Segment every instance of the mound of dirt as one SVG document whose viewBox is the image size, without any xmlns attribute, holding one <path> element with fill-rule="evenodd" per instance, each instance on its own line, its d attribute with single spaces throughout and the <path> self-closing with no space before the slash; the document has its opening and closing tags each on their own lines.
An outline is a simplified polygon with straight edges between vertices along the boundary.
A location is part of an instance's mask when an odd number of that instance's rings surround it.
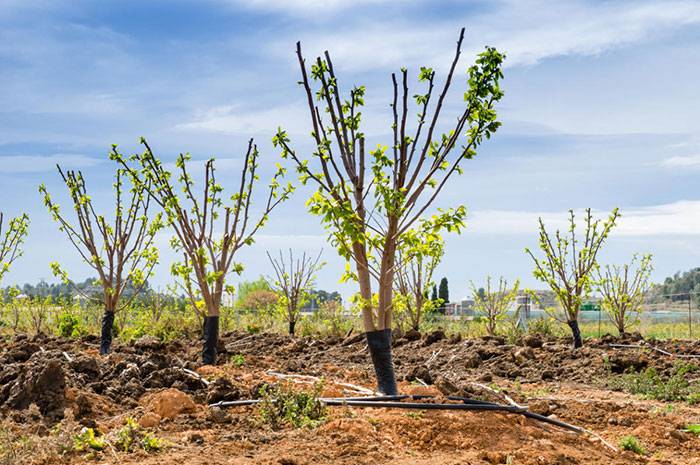
<svg viewBox="0 0 700 465">
<path fill-rule="evenodd" d="M 146 396 L 142 401 L 147 411 L 155 414 L 162 418 L 172 419 L 183 413 L 190 413 L 196 411 L 196 405 L 190 396 L 174 388 L 170 388 L 160 392 Z"/>
</svg>

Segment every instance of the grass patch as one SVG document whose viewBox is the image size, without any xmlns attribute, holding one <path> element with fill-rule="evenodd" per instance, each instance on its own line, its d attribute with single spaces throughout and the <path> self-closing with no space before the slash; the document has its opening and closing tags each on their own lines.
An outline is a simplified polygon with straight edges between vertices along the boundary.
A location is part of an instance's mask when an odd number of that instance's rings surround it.
<svg viewBox="0 0 700 465">
<path fill-rule="evenodd" d="M 274 387 L 264 386 L 260 391 L 262 398 L 258 406 L 258 414 L 263 423 L 268 425 L 274 429 L 279 429 L 286 425 L 296 428 L 306 427 L 311 428 L 317 427 L 325 421 L 327 413 L 326 407 L 319 399 L 323 384 L 317 383 L 312 391 L 293 391 L 289 385 L 284 385 L 280 387 Z"/>
<path fill-rule="evenodd" d="M 646 450 L 641 443 L 639 439 L 634 436 L 625 436 L 620 440 L 619 445 L 621 449 L 633 452 L 640 455 L 646 455 Z"/>
<path fill-rule="evenodd" d="M 629 372 L 611 380 L 609 384 L 609 388 L 621 390 L 650 399 L 669 402 L 678 401 L 683 401 L 693 404 L 700 401 L 700 386 L 696 383 L 690 383 L 685 375 L 698 371 L 698 366 L 690 363 L 678 363 L 674 366 L 672 374 L 668 377 L 663 377 L 652 367 L 638 372 Z"/>
</svg>

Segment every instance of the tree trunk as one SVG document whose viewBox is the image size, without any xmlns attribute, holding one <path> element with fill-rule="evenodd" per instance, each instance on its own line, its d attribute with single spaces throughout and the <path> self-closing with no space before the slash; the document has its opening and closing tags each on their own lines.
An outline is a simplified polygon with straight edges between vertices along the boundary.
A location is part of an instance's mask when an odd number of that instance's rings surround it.
<svg viewBox="0 0 700 465">
<path fill-rule="evenodd" d="M 217 350 L 219 331 L 219 315 L 213 316 L 206 317 L 205 322 L 204 341 L 202 355 L 202 362 L 206 365 L 212 365 L 216 364 L 217 356 Z"/>
<path fill-rule="evenodd" d="M 289 334 L 293 336 L 294 336 L 295 332 L 296 321 L 289 321 Z"/>
<path fill-rule="evenodd" d="M 577 320 L 571 320 L 566 322 L 571 329 L 573 337 L 573 348 L 579 348 L 583 346 L 583 343 L 580 330 L 579 325 Z"/>
<path fill-rule="evenodd" d="M 366 337 L 377 381 L 377 390 L 382 394 L 391 396 L 398 395 L 393 364 L 391 348 L 392 332 L 390 327 L 382 330 L 366 332 Z"/>
<path fill-rule="evenodd" d="M 101 355 L 108 355 L 111 351 L 111 347 L 113 335 L 113 327 L 115 315 L 113 310 L 106 309 L 103 315 L 101 327 L 101 331 L 100 352 Z"/>
</svg>

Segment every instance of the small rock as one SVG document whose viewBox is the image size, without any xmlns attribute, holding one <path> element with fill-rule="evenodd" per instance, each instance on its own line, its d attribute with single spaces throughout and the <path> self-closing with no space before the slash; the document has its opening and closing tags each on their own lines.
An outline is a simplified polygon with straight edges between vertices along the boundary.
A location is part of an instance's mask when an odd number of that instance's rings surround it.
<svg viewBox="0 0 700 465">
<path fill-rule="evenodd" d="M 416 366 L 412 368 L 406 376 L 406 381 L 412 381 L 419 380 L 424 382 L 427 384 L 432 384 L 433 380 L 432 376 L 429 370 L 426 366 L 422 365 L 423 366 Z"/>
<path fill-rule="evenodd" d="M 425 341 L 424 345 L 427 346 L 439 341 L 443 339 L 445 339 L 446 335 L 444 331 L 440 330 L 437 330 L 430 333 L 425 337 Z"/>
<path fill-rule="evenodd" d="M 550 414 L 551 410 L 550 406 L 548 402 L 544 400 L 536 400 L 528 403 L 528 410 L 534 413 L 546 416 Z"/>
<path fill-rule="evenodd" d="M 516 361 L 520 362 L 526 360 L 531 360 L 535 358 L 535 354 L 533 349 L 530 347 L 525 347 L 519 349 L 515 351 L 514 356 L 516 360 Z"/>
<path fill-rule="evenodd" d="M 230 421 L 230 417 L 226 411 L 218 407 L 211 407 L 210 410 L 209 417 L 211 421 L 215 423 L 220 424 L 226 423 Z"/>
<path fill-rule="evenodd" d="M 479 376 L 478 381 L 487 382 L 491 382 L 493 379 L 493 375 L 489 372 L 488 371 L 483 373 Z"/>
<path fill-rule="evenodd" d="M 159 425 L 161 421 L 161 416 L 153 412 L 146 412 L 138 421 L 139 425 L 145 428 L 150 428 L 155 427 Z"/>
<path fill-rule="evenodd" d="M 541 379 L 544 381 L 549 380 L 553 380 L 555 376 L 555 374 L 550 370 L 543 370 L 541 374 Z"/>
<path fill-rule="evenodd" d="M 522 339 L 522 343 L 527 347 L 534 348 L 540 348 L 543 346 L 543 342 L 539 335 L 533 334 L 527 334 L 529 335 L 525 335 Z"/>
<path fill-rule="evenodd" d="M 147 335 L 140 338 L 134 342 L 134 347 L 141 350 L 158 350 L 162 349 L 163 345 L 161 341 L 157 337 Z"/>
<path fill-rule="evenodd" d="M 170 388 L 154 395 L 149 401 L 150 411 L 157 414 L 163 418 L 171 419 L 183 413 L 194 411 L 196 407 L 192 399 L 185 393 L 176 389 Z"/>
</svg>

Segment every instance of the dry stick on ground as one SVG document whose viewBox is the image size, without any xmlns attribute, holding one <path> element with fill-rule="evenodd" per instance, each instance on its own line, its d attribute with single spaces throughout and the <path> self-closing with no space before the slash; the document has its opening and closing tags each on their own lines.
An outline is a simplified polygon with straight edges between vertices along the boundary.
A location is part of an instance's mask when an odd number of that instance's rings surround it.
<svg viewBox="0 0 700 465">
<path fill-rule="evenodd" d="M 539 280 L 547 284 L 556 295 L 564 310 L 566 322 L 572 330 L 574 348 L 580 348 L 583 344 L 578 322 L 578 318 L 581 305 L 592 289 L 594 271 L 597 266 L 597 255 L 620 215 L 618 209 L 614 209 L 606 220 L 593 220 L 591 209 L 587 208 L 585 215 L 585 225 L 582 244 L 576 233 L 575 216 L 573 210 L 569 210 L 569 227 L 563 233 L 558 230 L 552 235 L 546 229 L 542 218 L 539 219 L 539 247 L 545 258 L 536 258 L 529 248 L 525 251 L 534 260 L 535 268 L 533 274 Z"/>
<path fill-rule="evenodd" d="M 409 108 L 408 72 L 402 68 L 400 76 L 393 75 L 392 126 L 393 136 L 389 148 L 381 145 L 367 153 L 365 146 L 365 136 L 360 127 L 365 91 L 363 86 L 351 88 L 347 100 L 343 94 L 329 52 L 313 61 L 309 74 L 299 42 L 297 46 L 297 56 L 301 71 L 301 84 L 305 91 L 315 146 L 311 163 L 294 150 L 285 131 L 279 130 L 272 143 L 282 148 L 282 156 L 295 162 L 303 183 L 310 182 L 318 188 L 308 202 L 310 211 L 322 219 L 339 254 L 349 262 L 345 278 L 357 281 L 359 286 L 359 303 L 380 391 L 386 394 L 397 394 L 390 347 L 393 310 L 394 276 L 397 268 L 396 253 L 410 229 L 418 228 L 439 236 L 440 231 L 460 231 L 467 211 L 463 206 L 440 211 L 431 218 L 421 219 L 454 173 L 460 173 L 462 161 L 475 157 L 478 145 L 493 135 L 499 126 L 494 106 L 503 94 L 499 86 L 504 56 L 493 48 L 487 48 L 469 69 L 468 87 L 462 108 L 450 130 L 441 133 L 438 122 L 459 61 L 464 34 L 462 29 L 458 40 L 455 55 L 437 100 L 433 106 L 435 71 L 422 67 L 418 79 L 427 85 L 426 93 L 414 95 L 418 111 L 418 119 L 413 130 L 408 122 Z"/>
<path fill-rule="evenodd" d="M 634 323 L 642 307 L 645 296 L 650 286 L 649 278 L 652 270 L 651 255 L 645 255 L 640 260 L 636 254 L 632 259 L 631 263 L 620 266 L 614 265 L 606 265 L 603 270 L 598 272 L 598 289 L 602 296 L 602 306 L 621 335 L 625 333 L 629 324 Z"/>
<path fill-rule="evenodd" d="M 173 264 L 171 271 L 179 280 L 179 284 L 189 299 L 194 309 L 204 317 L 205 339 L 202 355 L 203 363 L 215 364 L 219 327 L 219 316 L 223 293 L 234 290 L 225 283 L 230 272 L 242 272 L 243 266 L 233 261 L 236 252 L 244 246 L 252 244 L 256 233 L 266 222 L 271 211 L 289 197 L 294 188 L 289 184 L 285 187 L 280 186 L 279 181 L 286 171 L 279 166 L 270 183 L 266 202 L 257 220 L 251 220 L 251 208 L 254 187 L 258 178 L 257 172 L 259 152 L 252 139 L 248 143 L 238 187 L 227 205 L 222 198 L 224 188 L 216 182 L 214 158 L 205 162 L 203 192 L 200 199 L 194 193 L 194 181 L 188 169 L 189 155 L 180 154 L 176 162 L 182 194 L 178 194 L 171 174 L 155 156 L 145 139 L 140 139 L 145 151 L 126 160 L 114 145 L 110 157 L 124 167 L 139 183 L 165 212 L 168 222 L 175 234 L 170 245 L 184 257 L 182 262 Z M 137 162 L 140 168 L 130 167 L 128 161 Z M 199 310 L 198 303 L 201 299 L 204 303 L 204 309 Z"/>
<path fill-rule="evenodd" d="M 85 181 L 81 172 L 69 171 L 65 172 L 57 165 L 58 171 L 68 190 L 77 222 L 76 226 L 68 220 L 43 184 L 39 188 L 45 204 L 53 218 L 83 259 L 98 274 L 98 282 L 102 288 L 102 296 L 98 298 L 84 292 L 72 283 L 64 269 L 56 262 L 51 263 L 52 272 L 89 300 L 100 302 L 104 307 L 100 348 L 101 355 L 111 351 L 112 333 L 115 313 L 129 305 L 143 289 L 158 262 L 158 252 L 154 245 L 155 235 L 163 225 L 160 213 L 150 222 L 148 216 L 150 199 L 146 192 L 146 186 L 139 183 L 123 169 L 117 169 L 115 176 L 115 206 L 113 222 L 109 222 L 105 216 L 97 213 L 88 194 Z M 127 191 L 124 185 L 124 177 L 130 178 L 131 188 Z M 121 299 L 130 285 L 132 294 L 127 299 Z"/>
<path fill-rule="evenodd" d="M 289 326 L 289 334 L 294 335 L 296 325 L 300 317 L 300 308 L 310 291 L 315 279 L 316 274 L 325 264 L 320 261 L 322 250 L 315 259 L 304 252 L 301 258 L 295 258 L 290 247 L 288 261 L 284 258 L 281 249 L 279 253 L 279 258 L 273 258 L 270 253 L 266 252 L 275 274 L 275 279 L 271 280 L 273 289 L 284 297 L 285 316 Z"/>
<path fill-rule="evenodd" d="M 21 247 L 28 233 L 29 217 L 25 214 L 11 219 L 7 226 L 7 230 L 3 234 L 4 224 L 4 215 L 0 211 L 0 283 L 4 276 L 9 270 L 14 261 L 23 255 L 23 251 Z"/>
</svg>

